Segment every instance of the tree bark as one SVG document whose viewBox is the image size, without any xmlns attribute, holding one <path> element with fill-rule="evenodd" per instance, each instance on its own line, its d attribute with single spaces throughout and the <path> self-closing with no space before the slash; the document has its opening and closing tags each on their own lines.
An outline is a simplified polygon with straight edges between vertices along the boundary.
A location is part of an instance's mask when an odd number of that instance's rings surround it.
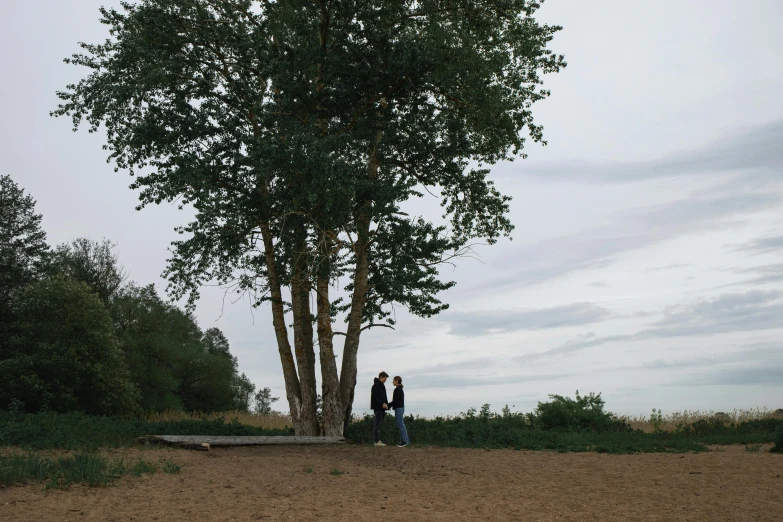
<svg viewBox="0 0 783 522">
<path fill-rule="evenodd" d="M 351 305 L 343 353 L 343 358 L 340 379 L 340 388 L 343 411 L 344 430 L 351 420 L 353 402 L 357 377 L 357 356 L 360 338 L 363 313 L 369 288 L 369 263 L 370 227 L 372 216 L 372 199 L 368 193 L 356 218 L 358 235 L 355 247 L 356 266 L 354 274 L 354 285 Z M 378 131 L 373 149 L 369 154 L 368 165 L 368 177 L 372 180 L 377 180 L 378 176 L 379 163 L 377 151 L 382 138 L 382 131 Z"/>
<path fill-rule="evenodd" d="M 302 434 L 303 430 L 301 420 L 302 400 L 300 383 L 297 374 L 286 327 L 280 282 L 277 268 L 271 231 L 267 222 L 261 222 L 260 228 L 264 245 L 269 288 L 272 300 L 271 304 L 274 328 L 283 370 L 287 398 L 294 428 L 296 435 Z"/>
<path fill-rule="evenodd" d="M 333 333 L 331 323 L 329 292 L 329 277 L 328 273 L 319 272 L 316 289 L 317 297 L 317 314 L 318 336 L 320 351 L 320 359 L 322 378 L 322 400 L 324 424 L 324 436 L 342 436 L 344 432 L 343 411 L 342 402 L 333 345 Z"/>
<path fill-rule="evenodd" d="M 294 344 L 301 391 L 301 400 L 300 421 L 302 432 L 296 435 L 315 436 L 321 434 L 316 413 L 316 393 L 315 364 L 313 318 L 310 308 L 310 282 L 307 270 L 307 254 L 304 241 L 300 245 L 300 251 L 293 267 L 294 272 L 291 285 L 292 305 L 294 320 Z"/>
</svg>

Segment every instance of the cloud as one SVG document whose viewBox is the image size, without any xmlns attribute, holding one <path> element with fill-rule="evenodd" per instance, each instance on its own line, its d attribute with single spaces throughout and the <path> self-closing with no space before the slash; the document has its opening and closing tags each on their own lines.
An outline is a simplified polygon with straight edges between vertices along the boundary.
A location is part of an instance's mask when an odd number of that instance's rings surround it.
<svg viewBox="0 0 783 522">
<path fill-rule="evenodd" d="M 587 348 L 614 342 L 703 335 L 744 331 L 756 331 L 782 328 L 783 304 L 780 300 L 783 295 L 783 291 L 771 290 L 754 290 L 743 293 L 725 294 L 712 299 L 704 299 L 689 305 L 672 307 L 664 311 L 663 317 L 648 328 L 632 334 L 596 336 L 592 333 L 553 349 L 544 352 L 529 354 L 515 358 L 515 362 L 525 362 L 535 359 L 577 352 Z"/>
<path fill-rule="evenodd" d="M 688 263 L 684 264 L 672 264 L 664 266 L 647 269 L 646 272 L 651 273 L 671 270 L 679 268 L 691 267 L 695 265 Z"/>
<path fill-rule="evenodd" d="M 515 311 L 511 310 L 484 310 L 473 312 L 452 312 L 444 313 L 441 319 L 449 322 L 452 334 L 464 337 L 474 337 L 497 332 L 506 332 L 522 330 L 536 330 L 583 325 L 588 324 L 604 319 L 609 315 L 609 311 L 592 303 L 576 303 L 574 304 L 543 309 Z"/>
<path fill-rule="evenodd" d="M 405 383 L 416 389 L 427 389 L 458 388 L 501 385 L 515 384 L 519 384 L 532 381 L 542 381 L 555 380 L 572 376 L 573 374 L 561 373 L 557 374 L 505 375 L 465 376 L 457 376 L 445 374 L 425 375 L 423 374 L 407 379 Z"/>
<path fill-rule="evenodd" d="M 486 369 L 492 366 L 494 359 L 490 357 L 482 357 L 451 363 L 443 363 L 415 368 L 406 372 L 406 376 L 421 375 L 448 374 L 465 370 L 473 371 Z"/>
<path fill-rule="evenodd" d="M 779 361 L 774 364 L 767 364 L 755 366 L 744 366 L 724 368 L 714 371 L 692 375 L 664 384 L 668 386 L 748 386 L 770 385 L 779 387 L 783 385 L 783 362 Z"/>
<path fill-rule="evenodd" d="M 749 251 L 755 254 L 763 254 L 783 249 L 783 236 L 772 236 L 768 237 L 759 238 L 741 245 L 734 250 L 736 251 Z"/>
<path fill-rule="evenodd" d="M 663 158 L 647 161 L 620 163 L 559 162 L 543 166 L 535 166 L 525 170 L 525 174 L 544 177 L 550 180 L 566 180 L 570 182 L 591 183 L 622 183 L 687 175 L 711 174 L 744 170 L 754 170 L 764 178 L 774 180 L 783 168 L 783 120 L 777 120 L 714 142 L 707 146 L 691 151 L 682 152 Z"/>
<path fill-rule="evenodd" d="M 514 248 L 507 256 L 516 260 L 513 266 L 500 274 L 476 286 L 474 290 L 484 292 L 488 289 L 497 288 L 507 289 L 541 283 L 579 270 L 604 268 L 612 264 L 617 256 L 683 235 L 700 231 L 725 228 L 726 220 L 778 206 L 783 202 L 783 193 L 769 192 L 748 192 L 738 189 L 734 182 L 730 182 L 720 186 L 718 190 L 618 214 L 610 225 L 578 233 L 554 238 Z"/>
<path fill-rule="evenodd" d="M 682 368 L 698 367 L 702 368 L 719 367 L 723 365 L 756 361 L 766 361 L 780 357 L 783 352 L 783 343 L 758 343 L 756 344 L 744 345 L 732 351 L 693 358 L 679 359 L 658 359 L 646 362 L 638 366 L 625 369 L 662 370 L 670 370 Z"/>
</svg>

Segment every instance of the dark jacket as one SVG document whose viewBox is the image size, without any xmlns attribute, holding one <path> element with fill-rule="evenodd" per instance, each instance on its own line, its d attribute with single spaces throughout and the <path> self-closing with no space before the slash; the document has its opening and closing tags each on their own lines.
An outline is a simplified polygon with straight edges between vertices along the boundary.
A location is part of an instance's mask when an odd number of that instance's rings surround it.
<svg viewBox="0 0 783 522">
<path fill-rule="evenodd" d="M 383 405 L 388 403 L 386 388 L 384 384 L 376 377 L 373 384 L 371 392 L 371 409 L 374 411 L 384 411 Z"/>
<path fill-rule="evenodd" d="M 401 384 L 395 387 L 393 394 L 393 398 L 391 403 L 389 403 L 389 407 L 395 409 L 400 409 L 404 408 L 404 396 L 403 385 Z"/>
</svg>

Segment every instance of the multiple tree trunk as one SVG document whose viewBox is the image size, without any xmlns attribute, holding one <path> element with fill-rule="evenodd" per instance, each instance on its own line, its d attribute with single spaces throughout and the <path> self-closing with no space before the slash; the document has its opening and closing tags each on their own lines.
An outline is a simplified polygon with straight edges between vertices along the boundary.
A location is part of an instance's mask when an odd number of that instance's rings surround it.
<svg viewBox="0 0 783 522">
<path fill-rule="evenodd" d="M 319 270 L 315 275 L 309 272 L 308 246 L 304 241 L 300 244 L 299 256 L 294 262 L 290 287 L 294 337 L 293 356 L 286 326 L 281 283 L 278 270 L 275 246 L 268 222 L 262 222 L 260 228 L 265 250 L 265 259 L 272 302 L 273 323 L 282 364 L 288 401 L 296 436 L 342 436 L 351 418 L 357 375 L 357 359 L 363 316 L 369 285 L 369 249 L 372 200 L 368 197 L 362 204 L 356 217 L 357 239 L 354 244 L 355 268 L 353 276 L 353 291 L 342 357 L 342 366 L 339 378 L 335 359 L 330 298 L 330 276 L 328 270 Z M 317 324 L 317 342 L 319 347 L 322 385 L 322 423 L 317 418 L 314 337 L 313 322 Z M 368 177 L 377 180 L 379 164 L 377 150 L 382 134 L 379 130 L 374 147 L 368 158 Z M 332 239 L 324 236 L 319 243 L 319 257 L 327 259 L 333 247 Z M 311 312 L 311 294 L 314 289 L 316 300 L 316 317 Z"/>
</svg>

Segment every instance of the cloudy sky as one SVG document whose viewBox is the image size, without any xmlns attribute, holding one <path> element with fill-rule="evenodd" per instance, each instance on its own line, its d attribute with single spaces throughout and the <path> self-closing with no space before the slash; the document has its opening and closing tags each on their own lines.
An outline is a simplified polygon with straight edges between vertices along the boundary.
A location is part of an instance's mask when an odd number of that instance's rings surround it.
<svg viewBox="0 0 783 522">
<path fill-rule="evenodd" d="M 480 260 L 463 260 L 443 275 L 459 283 L 446 297 L 452 308 L 435 319 L 423 320 L 398 312 L 398 330 L 368 331 L 361 340 L 357 410 L 366 409 L 372 377 L 382 370 L 405 377 L 408 412 L 427 415 L 456 413 L 484 403 L 528 412 L 551 393 L 602 392 L 610 411 L 642 415 L 654 407 L 664 411 L 783 407 L 783 60 L 782 1 L 677 0 L 547 0 L 539 17 L 564 27 L 551 48 L 566 55 L 569 67 L 546 82 L 553 95 L 535 109 L 550 145 L 529 147 L 529 159 L 494 167 L 497 186 L 512 196 L 513 240 L 479 249 Z M 135 212 L 136 195 L 127 188 L 131 178 L 106 164 L 101 134 L 72 133 L 70 121 L 47 116 L 58 103 L 54 93 L 86 72 L 63 64 L 62 58 L 77 50 L 77 41 L 98 42 L 107 36 L 98 19 L 98 7 L 119 4 L 114 0 L 3 0 L 0 4 L 0 115 L 1 168 L 37 199 L 51 244 L 83 237 L 111 239 L 133 280 L 165 286 L 160 277 L 176 227 L 189 217 L 170 205 Z M 197 309 L 202 329 L 216 325 L 226 333 L 244 371 L 256 382 L 285 397 L 268 308 L 252 310 L 244 302 L 224 305 L 221 289 L 206 289 Z M 430 213 L 438 202 L 426 199 L 415 211 Z"/>
</svg>

